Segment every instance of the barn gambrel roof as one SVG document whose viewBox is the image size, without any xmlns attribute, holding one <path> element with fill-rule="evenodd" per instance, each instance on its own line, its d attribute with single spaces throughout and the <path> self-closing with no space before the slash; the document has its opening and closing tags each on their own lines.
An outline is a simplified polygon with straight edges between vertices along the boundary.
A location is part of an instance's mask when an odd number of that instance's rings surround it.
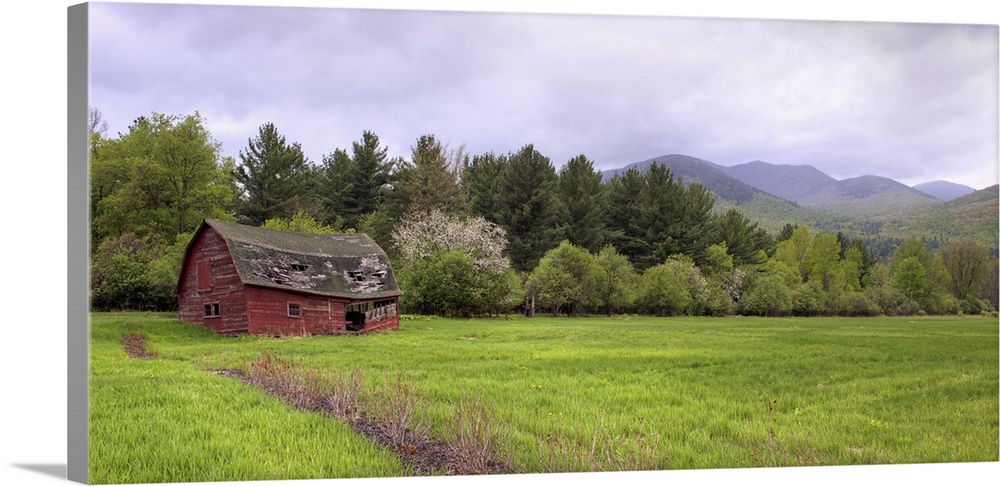
<svg viewBox="0 0 1000 486">
<path fill-rule="evenodd" d="M 213 220 L 205 220 L 192 239 L 192 244 L 208 226 L 218 232 L 224 240 L 237 272 L 244 284 L 358 300 L 397 296 L 402 295 L 386 254 L 368 235 L 362 233 L 348 234 L 316 234 L 274 230 L 236 223 Z"/>
</svg>

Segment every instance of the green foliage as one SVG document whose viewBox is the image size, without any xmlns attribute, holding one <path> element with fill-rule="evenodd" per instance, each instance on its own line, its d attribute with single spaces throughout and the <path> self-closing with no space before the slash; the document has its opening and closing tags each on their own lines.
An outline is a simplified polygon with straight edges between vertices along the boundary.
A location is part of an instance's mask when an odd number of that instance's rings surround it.
<svg viewBox="0 0 1000 486">
<path fill-rule="evenodd" d="M 798 272 L 802 281 L 805 281 L 808 277 L 809 267 L 806 260 L 812 245 L 812 238 L 810 230 L 807 226 L 801 226 L 795 228 L 789 238 L 781 241 L 777 245 L 774 258 L 779 261 Z"/>
<path fill-rule="evenodd" d="M 474 156 L 469 164 L 463 168 L 461 180 L 472 214 L 481 216 L 490 221 L 499 222 L 501 212 L 499 198 L 501 181 L 507 169 L 508 159 L 506 155 L 497 156 L 492 153 Z"/>
<path fill-rule="evenodd" d="M 390 209 L 392 216 L 400 216 L 405 210 L 406 198 L 392 192 L 391 188 L 396 179 L 392 170 L 403 163 L 402 161 L 388 158 L 388 148 L 381 146 L 378 136 L 369 131 L 364 131 L 361 140 L 353 142 L 350 155 L 346 150 L 338 148 L 330 154 L 324 156 L 321 166 L 317 169 L 317 194 L 325 213 L 325 223 L 333 227 L 356 228 L 364 215 L 374 212 L 385 204 L 394 203 Z"/>
<path fill-rule="evenodd" d="M 155 237 L 171 244 L 179 233 L 191 232 L 206 218 L 231 219 L 228 212 L 236 201 L 236 192 L 228 173 L 231 162 L 220 158 L 220 147 L 205 127 L 205 120 L 197 113 L 183 117 L 154 113 L 149 117 L 140 117 L 129 127 L 129 131 L 115 139 L 97 139 L 92 147 L 90 160 L 91 220 L 92 243 L 95 248 L 105 238 L 113 238 L 125 233 L 133 233 L 141 237 Z"/>
<path fill-rule="evenodd" d="M 814 316 L 823 314 L 827 309 L 826 294 L 820 282 L 813 280 L 799 285 L 792 292 L 792 311 L 795 315 L 804 316 Z"/>
<path fill-rule="evenodd" d="M 696 278 L 697 268 L 689 261 L 684 261 L 676 259 L 668 259 L 665 263 L 646 269 L 642 274 L 637 303 L 643 311 L 662 316 L 668 316 L 686 314 L 695 302 L 695 293 L 698 289 L 691 286 L 691 281 Z"/>
<path fill-rule="evenodd" d="M 148 263 L 147 273 L 154 287 L 165 302 L 165 306 L 158 306 L 156 310 L 171 309 L 177 305 L 175 292 L 179 279 L 185 252 L 193 236 L 193 233 L 178 234 L 174 243 L 159 250 L 159 254 Z"/>
<path fill-rule="evenodd" d="M 550 160 L 537 151 L 530 144 L 508 157 L 508 167 L 503 172 L 498 183 L 498 208 L 497 221 L 506 231 L 510 258 L 515 269 L 526 272 L 534 268 L 545 252 L 558 244 L 564 233 L 565 208 L 558 196 L 558 178 Z"/>
<path fill-rule="evenodd" d="M 126 233 L 118 237 L 106 239 L 94 253 L 91 266 L 91 308 L 95 310 L 156 310 L 173 308 L 176 301 L 173 291 L 176 284 L 176 274 L 172 283 L 162 281 L 162 270 L 158 270 L 159 274 L 151 273 L 151 263 L 156 257 L 155 248 L 131 233 Z M 156 275 L 160 275 L 161 279 L 157 281 Z"/>
<path fill-rule="evenodd" d="M 394 261 L 401 257 L 401 255 L 393 240 L 392 236 L 399 223 L 398 219 L 392 217 L 387 208 L 383 206 L 372 212 L 362 216 L 357 225 L 357 231 L 366 234 L 374 240 L 387 254 L 390 261 Z"/>
<path fill-rule="evenodd" d="M 651 252 L 651 246 L 646 237 L 645 229 L 640 224 L 638 216 L 640 211 L 640 205 L 639 194 L 644 190 L 645 178 L 637 169 L 631 169 L 616 176 L 606 183 L 605 188 L 608 200 L 605 218 L 605 225 L 608 231 L 608 241 L 635 265 Z"/>
<path fill-rule="evenodd" d="M 337 148 L 332 153 L 324 155 L 321 165 L 315 171 L 317 178 L 317 195 L 324 211 L 323 222 L 332 227 L 348 227 L 347 216 L 355 217 L 357 212 L 357 205 L 352 199 L 352 194 L 355 186 L 356 170 L 355 165 L 345 150 Z"/>
<path fill-rule="evenodd" d="M 758 227 L 757 223 L 751 221 L 735 209 L 731 209 L 712 220 L 709 231 L 709 240 L 725 244 L 727 251 L 732 257 L 734 265 L 738 266 L 748 264 L 761 264 L 766 258 L 766 253 L 773 252 L 775 243 L 767 232 Z"/>
<path fill-rule="evenodd" d="M 986 250 L 977 243 L 969 241 L 956 241 L 939 250 L 942 261 L 947 272 L 949 288 L 954 296 L 961 301 L 978 295 L 989 270 L 989 258 Z"/>
<path fill-rule="evenodd" d="M 559 246 L 546 252 L 528 279 L 528 291 L 536 296 L 536 301 L 540 306 L 550 308 L 552 315 L 557 315 L 560 308 L 564 308 L 569 315 L 576 316 L 582 306 L 592 306 L 598 303 L 602 284 L 606 281 L 603 268 L 596 263 L 593 256 L 585 249 L 572 244 L 564 240 Z"/>
<path fill-rule="evenodd" d="M 724 242 L 713 244 L 706 249 L 705 264 L 701 267 L 707 274 L 717 274 L 730 272 L 735 266 L 733 255 L 729 253 L 726 243 Z"/>
<path fill-rule="evenodd" d="M 248 224 L 259 225 L 272 218 L 288 218 L 301 209 L 314 214 L 319 211 L 318 202 L 314 194 L 316 178 L 311 165 L 307 161 L 299 143 L 287 143 L 285 136 L 280 134 L 273 123 L 268 122 L 260 127 L 256 136 L 249 140 L 246 150 L 240 150 L 240 164 L 234 169 L 233 177 L 243 190 L 238 214 L 240 220 Z"/>
<path fill-rule="evenodd" d="M 351 183 L 345 218 L 349 227 L 354 227 L 361 216 L 372 212 L 385 200 L 387 187 L 393 180 L 391 173 L 394 167 L 401 162 L 388 158 L 388 147 L 383 147 L 377 135 L 369 131 L 364 131 L 361 140 L 352 143 L 352 156 L 351 160 L 353 178 Z"/>
<path fill-rule="evenodd" d="M 498 264 L 487 272 L 503 286 L 480 285 L 477 297 L 419 304 L 424 308 L 456 315 L 507 312 L 518 304 L 510 299 L 525 295 L 524 283 L 541 305 L 557 311 L 648 312 L 661 314 L 848 315 L 979 312 L 997 308 L 995 238 L 983 240 L 982 227 L 996 228 L 995 210 L 985 226 L 966 232 L 943 232 L 939 221 L 924 231 L 900 230 L 909 221 L 966 220 L 997 204 L 996 186 L 920 212 L 913 218 L 859 220 L 795 206 L 755 192 L 720 205 L 679 158 L 665 158 L 691 181 L 680 181 L 667 166 L 651 161 L 648 168 L 627 170 L 601 185 L 601 175 L 584 155 L 571 159 L 557 174 L 550 161 L 528 144 L 515 153 L 468 155 L 463 146 L 451 151 L 432 135 L 422 135 L 411 149 L 412 160 L 390 159 L 375 133 L 365 131 L 349 150 L 334 149 L 317 169 L 307 162 L 298 143 L 288 144 L 271 122 L 261 126 L 239 159 L 223 158 L 200 115 L 138 117 L 126 134 L 106 139 L 99 111 L 91 110 L 92 299 L 96 308 L 170 309 L 176 305 L 173 294 L 186 242 L 202 219 L 240 220 L 276 229 L 313 232 L 364 231 L 404 267 L 416 267 L 412 248 L 402 248 L 394 237 L 415 214 L 474 215 L 499 228 L 504 243 L 463 232 L 448 223 L 446 234 L 467 236 L 421 252 L 421 258 L 456 249 L 467 251 L 479 273 L 486 259 Z M 459 272 L 461 260 L 454 256 L 435 262 L 437 272 Z M 563 239 L 587 256 L 587 265 L 570 258 L 570 251 L 557 245 Z M 568 263 L 541 262 L 546 253 L 557 249 Z M 410 235 L 443 235 L 433 224 Z M 596 269 L 596 284 L 576 267 Z M 640 278 L 637 272 L 663 266 L 658 269 Z M 468 309 L 458 310 L 456 302 L 467 302 Z M 761 220 L 761 213 L 781 218 Z"/>
<path fill-rule="evenodd" d="M 783 262 L 775 261 L 765 271 L 748 274 L 745 284 L 745 289 L 739 302 L 738 309 L 743 315 L 764 316 L 777 316 L 788 315 L 793 309 L 793 298 L 788 282 L 789 275 L 795 275 L 795 271 L 789 268 Z"/>
<path fill-rule="evenodd" d="M 300 210 L 294 213 L 290 218 L 271 218 L 265 221 L 261 226 L 262 228 L 283 231 L 288 231 L 319 234 L 329 234 L 340 233 L 336 229 L 322 224 L 318 222 L 310 215 L 304 211 Z"/>
<path fill-rule="evenodd" d="M 412 213 L 428 213 L 433 210 L 448 212 L 460 212 L 464 207 L 464 201 L 458 182 L 461 171 L 468 164 L 468 156 L 462 147 L 452 152 L 432 135 L 422 135 L 412 149 L 412 160 L 408 163 L 404 163 L 400 170 L 401 176 L 397 185 L 408 197 L 406 211 Z"/>
<path fill-rule="evenodd" d="M 609 241 L 633 262 L 637 269 L 643 270 L 663 261 L 673 254 L 684 254 L 702 264 L 710 227 L 711 216 L 714 200 L 708 192 L 698 184 L 691 184 L 686 188 L 674 179 L 669 169 L 654 162 L 643 175 L 636 168 L 617 175 L 607 183 L 608 206 L 606 224 L 609 234 Z"/>
<path fill-rule="evenodd" d="M 559 171 L 559 194 L 567 209 L 568 221 L 566 236 L 570 243 L 584 248 L 593 253 L 598 251 L 605 241 L 604 212 L 606 203 L 601 182 L 602 178 L 600 171 L 594 169 L 593 163 L 582 154 L 569 160 Z"/>
<path fill-rule="evenodd" d="M 626 256 L 621 254 L 612 246 L 607 245 L 595 257 L 595 262 L 602 270 L 602 279 L 597 288 L 597 292 L 605 314 L 610 316 L 612 312 L 624 312 L 631 308 L 635 301 L 639 276 Z"/>
<path fill-rule="evenodd" d="M 458 249 L 436 251 L 427 257 L 408 261 L 398 269 L 399 283 L 405 294 L 405 298 L 401 300 L 405 312 L 449 316 L 469 317 L 479 315 L 506 313 L 512 308 L 514 299 L 520 297 L 519 280 L 510 268 L 499 273 L 477 268 L 471 255 L 466 251 Z"/>
<path fill-rule="evenodd" d="M 807 278 L 811 281 L 820 281 L 823 291 L 839 290 L 844 279 L 840 264 L 840 245 L 835 236 L 828 233 L 820 232 L 814 238 L 808 248 L 806 256 L 802 264 L 807 270 Z"/>
<path fill-rule="evenodd" d="M 415 260 L 403 266 L 399 271 L 400 284 L 406 295 L 404 311 L 447 316 L 459 316 L 468 317 L 476 306 L 477 273 L 472 258 L 467 252 L 458 249 L 435 252 L 426 258 Z"/>
<path fill-rule="evenodd" d="M 915 256 L 910 256 L 902 259 L 896 266 L 893 278 L 893 286 L 903 295 L 912 301 L 916 301 L 923 298 L 927 292 L 926 271 L 924 266 L 920 261 L 919 257 Z"/>
</svg>

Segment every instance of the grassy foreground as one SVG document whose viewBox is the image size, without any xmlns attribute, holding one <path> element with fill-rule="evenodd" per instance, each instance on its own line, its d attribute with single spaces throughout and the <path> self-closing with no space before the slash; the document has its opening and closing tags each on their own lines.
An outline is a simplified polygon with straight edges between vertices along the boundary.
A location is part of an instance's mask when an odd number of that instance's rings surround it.
<svg viewBox="0 0 1000 486">
<path fill-rule="evenodd" d="M 329 418 L 299 411 L 236 380 L 209 373 L 205 369 L 242 368 L 267 354 L 331 376 L 346 370 L 359 370 L 369 397 L 401 380 L 414 384 L 420 399 L 420 418 L 433 434 L 449 440 L 450 424 L 461 401 L 479 400 L 489 416 L 485 423 L 500 455 L 518 472 L 648 469 L 730 468 L 766 466 L 998 461 L 998 324 L 995 319 L 974 317 L 866 318 L 544 318 L 503 320 L 405 319 L 399 331 L 367 336 L 319 336 L 304 338 L 221 337 L 165 314 L 94 314 L 91 321 L 90 482 L 106 483 L 396 476 L 410 474 L 397 457 Z M 130 359 L 121 348 L 123 335 L 141 333 L 157 359 Z"/>
</svg>

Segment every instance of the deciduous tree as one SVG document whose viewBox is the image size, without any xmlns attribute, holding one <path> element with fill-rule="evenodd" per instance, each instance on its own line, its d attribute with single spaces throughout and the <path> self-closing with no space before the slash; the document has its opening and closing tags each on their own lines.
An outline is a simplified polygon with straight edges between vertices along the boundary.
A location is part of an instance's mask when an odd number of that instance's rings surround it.
<svg viewBox="0 0 1000 486">
<path fill-rule="evenodd" d="M 569 315 L 574 316 L 578 314 L 580 307 L 598 302 L 602 284 L 605 278 L 603 268 L 596 263 L 593 256 L 586 249 L 572 244 L 564 240 L 560 245 L 546 252 L 528 279 L 529 292 L 533 292 L 539 305 L 549 307 L 553 315 L 557 315 L 559 309 L 564 308 Z"/>
<path fill-rule="evenodd" d="M 989 256 L 986 250 L 977 243 L 969 241 L 956 241 L 940 249 L 939 253 L 942 259 L 948 275 L 949 288 L 955 297 L 961 300 L 977 296 L 989 270 Z"/>
<path fill-rule="evenodd" d="M 621 254 L 611 245 L 606 245 L 595 257 L 595 262 L 603 271 L 602 278 L 597 291 L 606 315 L 611 315 L 612 311 L 622 311 L 628 309 L 634 304 L 639 275 L 635 271 L 634 267 L 626 256 Z"/>
<path fill-rule="evenodd" d="M 220 155 L 220 147 L 205 127 L 204 119 L 198 114 L 181 117 L 154 113 L 149 117 L 140 117 L 129 127 L 129 131 L 114 140 L 103 140 L 92 149 L 91 172 L 92 236 L 96 241 L 130 232 L 144 238 L 152 235 L 172 244 L 177 234 L 193 231 L 205 218 L 228 219 L 236 196 L 231 176 L 225 171 L 231 167 Z"/>
</svg>

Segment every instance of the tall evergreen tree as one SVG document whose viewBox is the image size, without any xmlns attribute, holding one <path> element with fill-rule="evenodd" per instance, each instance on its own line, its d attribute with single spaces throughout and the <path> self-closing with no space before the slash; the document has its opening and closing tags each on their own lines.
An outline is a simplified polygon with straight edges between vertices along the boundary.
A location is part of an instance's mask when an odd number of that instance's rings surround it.
<svg viewBox="0 0 1000 486">
<path fill-rule="evenodd" d="M 639 259 L 650 253 L 650 245 L 646 238 L 646 230 L 640 222 L 640 196 L 645 185 L 645 177 L 637 169 L 633 168 L 623 173 L 618 174 L 606 184 L 605 188 L 607 200 L 605 215 L 606 238 L 621 254 L 626 256 L 639 271 L 649 267 L 648 263 L 644 266 L 639 266 Z"/>
<path fill-rule="evenodd" d="M 399 161 L 388 158 L 388 147 L 381 146 L 378 136 L 369 131 L 364 131 L 361 140 L 352 143 L 353 182 L 349 194 L 348 207 L 345 216 L 350 227 L 355 227 L 362 216 L 375 211 L 386 198 L 389 187 L 392 181 L 392 170 Z"/>
<path fill-rule="evenodd" d="M 683 192 L 682 212 L 679 218 L 679 223 L 674 226 L 679 253 L 686 255 L 692 258 L 697 266 L 705 263 L 707 247 L 711 245 L 710 236 L 711 223 L 713 219 L 712 211 L 715 201 L 711 193 L 699 184 L 690 184 Z"/>
<path fill-rule="evenodd" d="M 336 229 L 342 229 L 348 226 L 346 217 L 355 207 L 351 199 L 354 188 L 356 173 L 355 163 L 344 149 L 336 149 L 333 153 L 324 155 L 322 164 L 317 171 L 318 177 L 318 185 L 317 194 L 323 206 L 324 212 L 323 222 Z"/>
<path fill-rule="evenodd" d="M 329 225 L 335 228 L 357 228 L 365 216 L 374 212 L 385 204 L 393 200 L 394 171 L 400 163 L 399 159 L 388 159 L 388 148 L 380 145 L 379 138 L 372 132 L 364 131 L 361 140 L 353 142 L 350 153 L 346 150 L 339 148 L 324 157 L 322 165 L 318 171 L 320 173 L 318 194 L 323 203 L 326 214 L 324 220 Z M 396 218 L 401 215 L 401 210 L 393 213 Z"/>
<path fill-rule="evenodd" d="M 709 241 L 724 242 L 735 266 L 741 266 L 747 264 L 761 264 L 766 258 L 766 254 L 773 251 L 774 241 L 764 230 L 759 228 L 757 223 L 751 221 L 735 209 L 731 209 L 713 220 L 711 227 Z"/>
<path fill-rule="evenodd" d="M 568 161 L 559 172 L 559 191 L 561 199 L 566 205 L 568 217 L 566 236 L 570 243 L 584 248 L 593 253 L 597 252 L 604 243 L 605 233 L 603 217 L 605 202 L 602 183 L 602 174 L 594 168 L 592 162 L 582 154 Z"/>
<path fill-rule="evenodd" d="M 473 156 L 471 162 L 463 168 L 462 176 L 460 182 L 468 202 L 469 208 L 473 215 L 481 216 L 492 222 L 498 222 L 500 210 L 499 199 L 499 191 L 500 183 L 508 165 L 508 158 L 505 154 L 498 156 L 492 153 Z"/>
<path fill-rule="evenodd" d="M 665 261 L 671 255 L 682 253 L 680 237 L 684 229 L 679 226 L 683 220 L 682 212 L 684 191 L 682 186 L 675 181 L 670 170 L 664 166 L 653 163 L 645 177 L 646 181 L 640 193 L 639 218 L 638 225 L 645 230 L 645 238 L 650 246 L 650 252 L 640 256 L 635 263 L 637 268 L 644 270 Z"/>
<path fill-rule="evenodd" d="M 558 196 L 556 172 L 549 159 L 538 152 L 530 143 L 516 153 L 509 156 L 509 164 L 498 183 L 498 222 L 507 231 L 510 255 L 514 268 L 520 271 L 531 271 L 546 251 L 558 245 L 564 233 L 564 207 Z"/>
<path fill-rule="evenodd" d="M 290 218 L 297 210 L 306 210 L 310 213 L 318 212 L 314 195 L 314 176 L 311 165 L 307 161 L 299 143 L 287 143 L 285 137 L 279 133 L 273 123 L 268 122 L 261 126 L 256 137 L 250 139 L 246 151 L 241 150 L 239 155 L 241 163 L 235 168 L 234 177 L 243 190 L 243 195 L 238 212 L 239 219 L 250 224 L 259 225 L 272 218 Z"/>
<path fill-rule="evenodd" d="M 398 183 L 406 186 L 405 190 L 408 195 L 407 212 L 426 214 L 434 210 L 449 212 L 459 212 L 462 206 L 458 179 L 464 153 L 463 148 L 456 151 L 460 154 L 457 160 L 451 160 L 448 149 L 431 135 L 422 135 L 412 149 L 412 159 L 406 166 L 405 175 Z"/>
</svg>

